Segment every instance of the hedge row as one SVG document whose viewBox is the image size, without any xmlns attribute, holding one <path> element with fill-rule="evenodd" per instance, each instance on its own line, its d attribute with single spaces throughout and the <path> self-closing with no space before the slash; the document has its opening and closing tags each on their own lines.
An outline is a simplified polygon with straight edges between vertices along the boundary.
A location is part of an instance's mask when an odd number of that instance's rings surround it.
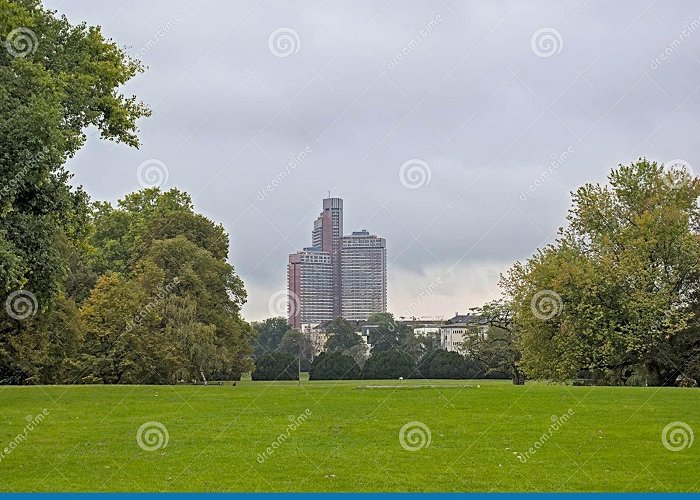
<svg viewBox="0 0 700 500">
<path fill-rule="evenodd" d="M 406 353 L 394 350 L 371 354 L 362 370 L 351 356 L 340 353 L 322 353 L 314 359 L 309 371 L 309 380 L 338 380 L 415 378 L 438 379 L 467 379 L 485 376 L 476 362 L 457 353 L 440 350 L 433 350 L 421 358 L 417 363 Z M 298 369 L 296 359 L 289 353 L 269 353 L 262 356 L 256 363 L 256 368 L 252 375 L 253 380 L 298 380 Z"/>
</svg>

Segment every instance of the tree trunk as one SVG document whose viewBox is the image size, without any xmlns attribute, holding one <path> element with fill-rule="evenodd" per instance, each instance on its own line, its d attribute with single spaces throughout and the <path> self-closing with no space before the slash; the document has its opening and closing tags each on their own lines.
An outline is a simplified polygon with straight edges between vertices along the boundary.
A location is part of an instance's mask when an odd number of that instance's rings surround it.
<svg viewBox="0 0 700 500">
<path fill-rule="evenodd" d="M 512 379 L 513 385 L 524 385 L 525 383 L 525 377 L 523 373 L 516 367 L 512 367 Z"/>
</svg>

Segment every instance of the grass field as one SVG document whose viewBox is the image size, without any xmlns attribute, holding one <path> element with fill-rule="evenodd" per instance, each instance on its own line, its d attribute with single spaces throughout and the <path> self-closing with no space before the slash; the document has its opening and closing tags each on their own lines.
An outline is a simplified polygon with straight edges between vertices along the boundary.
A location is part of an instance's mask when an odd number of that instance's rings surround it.
<svg viewBox="0 0 700 500">
<path fill-rule="evenodd" d="M 561 491 L 700 491 L 700 444 L 671 452 L 662 441 L 662 431 L 669 423 L 679 421 L 700 430 L 700 391 L 691 389 L 572 387 L 534 383 L 519 388 L 502 381 L 367 381 L 283 383 L 240 382 L 237 386 L 64 386 L 0 388 L 0 449 L 7 448 L 0 457 L 0 491 Z M 140 447 L 136 435 L 143 423 L 158 421 L 167 432 L 167 444 L 152 452 L 147 447 L 159 447 L 154 435 L 143 434 Z M 420 421 L 425 427 L 407 435 L 402 446 L 399 435 L 404 424 Z M 40 414 L 45 408 L 48 414 L 29 431 L 27 416 Z M 555 426 L 551 416 L 564 416 Z M 165 431 L 155 428 L 160 434 L 165 445 Z M 16 442 L 18 432 L 27 437 Z"/>
</svg>

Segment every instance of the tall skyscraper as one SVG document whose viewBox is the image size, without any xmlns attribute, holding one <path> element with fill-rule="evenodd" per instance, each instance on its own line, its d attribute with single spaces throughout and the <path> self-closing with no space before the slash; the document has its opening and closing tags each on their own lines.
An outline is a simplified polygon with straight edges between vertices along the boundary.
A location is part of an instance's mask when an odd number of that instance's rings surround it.
<svg viewBox="0 0 700 500">
<path fill-rule="evenodd" d="M 367 320 L 372 313 L 386 311 L 387 296 L 386 291 L 387 280 L 386 265 L 386 240 L 363 230 L 343 237 L 341 241 L 341 285 L 342 289 L 341 314 L 346 320 Z"/>
<path fill-rule="evenodd" d="M 288 267 L 288 322 L 294 329 L 300 329 L 302 324 L 309 323 L 313 324 L 320 323 L 334 319 L 333 304 L 333 271 L 330 254 L 314 247 L 310 247 L 290 255 Z"/>
<path fill-rule="evenodd" d="M 312 234 L 312 246 L 289 256 L 288 271 L 288 319 L 291 326 L 297 330 L 304 324 L 317 324 L 342 316 L 350 320 L 366 320 L 372 313 L 386 311 L 386 241 L 365 231 L 355 232 L 349 236 L 343 236 L 343 200 L 339 198 L 328 198 L 323 200 L 323 210 L 314 223 Z"/>
<path fill-rule="evenodd" d="M 333 309 L 335 318 L 341 314 L 341 289 L 340 242 L 343 232 L 343 200 L 339 198 L 328 198 L 323 200 L 323 210 L 314 223 L 314 227 L 312 233 L 312 245 L 330 254 L 333 271 Z"/>
</svg>

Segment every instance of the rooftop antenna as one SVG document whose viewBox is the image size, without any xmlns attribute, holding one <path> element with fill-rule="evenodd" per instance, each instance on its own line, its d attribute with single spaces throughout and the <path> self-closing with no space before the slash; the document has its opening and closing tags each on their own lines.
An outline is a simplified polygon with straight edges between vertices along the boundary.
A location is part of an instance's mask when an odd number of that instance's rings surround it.
<svg viewBox="0 0 700 500">
<path fill-rule="evenodd" d="M 328 190 L 328 198 L 332 197 L 331 196 L 331 192 L 332 191 Z"/>
</svg>

